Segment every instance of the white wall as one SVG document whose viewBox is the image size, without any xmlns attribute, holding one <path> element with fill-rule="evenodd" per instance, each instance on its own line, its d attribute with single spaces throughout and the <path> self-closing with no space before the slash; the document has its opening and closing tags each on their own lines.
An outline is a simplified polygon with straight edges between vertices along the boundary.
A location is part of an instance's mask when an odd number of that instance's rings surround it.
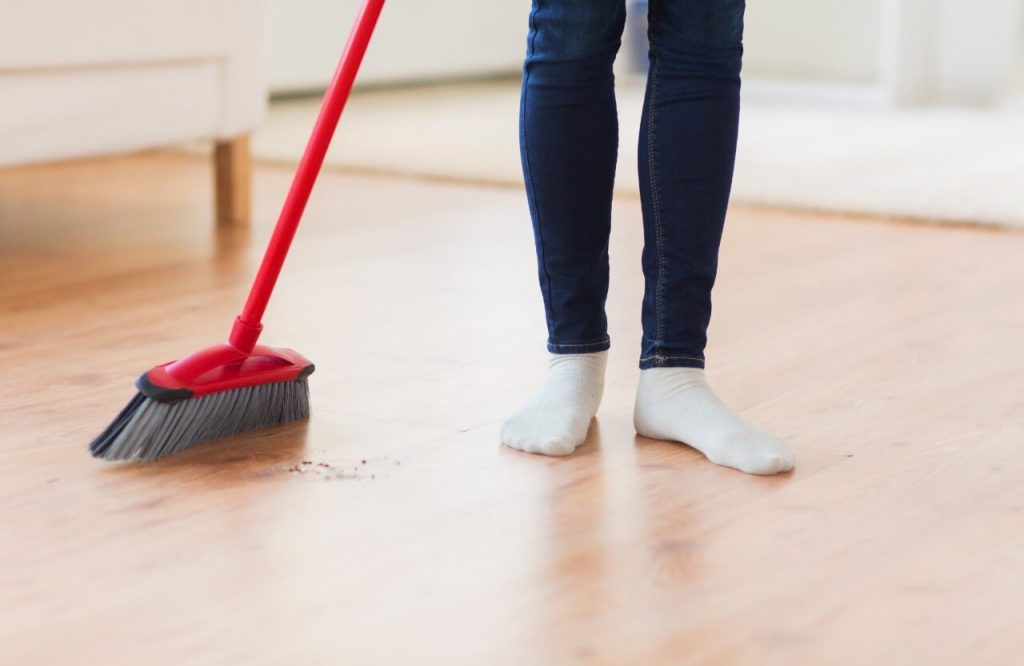
<svg viewBox="0 0 1024 666">
<path fill-rule="evenodd" d="M 766 89 L 783 98 L 801 96 L 844 103 L 860 100 L 875 104 L 959 102 L 988 103 L 998 100 L 1009 88 L 1024 55 L 1024 0 L 747 0 L 745 74 L 749 92 Z M 530 0 L 392 0 L 386 6 L 360 76 L 361 83 L 387 83 L 519 73 L 525 45 Z M 329 79 L 361 0 L 267 0 L 268 69 L 273 92 L 307 91 L 322 88 Z"/>
<path fill-rule="evenodd" d="M 861 86 L 867 93 L 864 98 L 892 104 L 966 103 L 985 104 L 997 102 L 1007 93 L 1020 68 L 1024 42 L 1024 0 L 748 0 L 745 71 L 749 80 L 773 80 L 832 86 Z"/>
<path fill-rule="evenodd" d="M 376 83 L 472 76 L 519 71 L 523 57 L 530 5 L 528 0 L 396 0 L 386 4 L 360 74 L 360 83 Z M 274 92 L 302 91 L 323 87 L 330 78 L 360 3 L 358 0 L 267 0 L 267 31 L 268 65 L 271 88 Z"/>
<path fill-rule="evenodd" d="M 879 50 L 883 0 L 748 0 L 744 34 L 745 50 L 744 72 L 750 78 L 781 79 L 811 82 L 815 81 L 848 84 L 866 84 L 876 82 L 879 76 Z"/>
<path fill-rule="evenodd" d="M 1016 77 L 1021 68 L 1024 38 L 1024 0 L 932 0 L 934 21 L 933 64 L 928 73 L 930 93 L 933 98 L 946 101 L 987 102 L 998 96 Z"/>
</svg>

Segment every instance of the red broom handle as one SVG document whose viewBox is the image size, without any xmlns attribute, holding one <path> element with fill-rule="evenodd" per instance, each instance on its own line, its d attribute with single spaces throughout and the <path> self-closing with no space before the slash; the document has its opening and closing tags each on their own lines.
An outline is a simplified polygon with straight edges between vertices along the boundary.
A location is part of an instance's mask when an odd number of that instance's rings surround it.
<svg viewBox="0 0 1024 666">
<path fill-rule="evenodd" d="M 261 321 L 299 223 L 353 84 L 385 0 L 365 0 L 359 12 L 332 80 L 327 89 L 310 138 L 299 164 L 273 233 L 242 313 L 236 320 L 229 339 L 230 344 L 241 351 L 251 353 L 262 329 Z"/>
</svg>

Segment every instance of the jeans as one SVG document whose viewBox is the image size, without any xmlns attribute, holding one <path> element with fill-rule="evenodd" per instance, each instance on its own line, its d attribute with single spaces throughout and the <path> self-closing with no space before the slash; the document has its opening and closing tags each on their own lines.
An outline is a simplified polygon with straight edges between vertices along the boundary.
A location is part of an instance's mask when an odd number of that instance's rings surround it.
<svg viewBox="0 0 1024 666">
<path fill-rule="evenodd" d="M 744 0 L 651 0 L 649 4 L 649 68 L 639 143 L 639 164 L 644 234 L 642 262 L 645 279 L 640 367 L 704 367 L 704 355 L 719 248 L 732 180 L 738 124 Z M 549 351 L 556 353 L 596 352 L 610 348 L 605 307 L 609 276 L 608 248 L 618 136 L 618 125 L 612 66 L 621 43 L 626 13 L 624 0 L 533 0 L 521 96 L 520 143 L 525 183 L 535 235 L 539 276 L 546 312 Z"/>
</svg>

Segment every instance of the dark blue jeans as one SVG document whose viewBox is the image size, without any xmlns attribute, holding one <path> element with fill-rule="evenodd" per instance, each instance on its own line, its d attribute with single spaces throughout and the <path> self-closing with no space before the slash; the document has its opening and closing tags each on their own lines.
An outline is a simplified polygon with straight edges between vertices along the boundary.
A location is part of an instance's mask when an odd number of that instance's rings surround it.
<svg viewBox="0 0 1024 666">
<path fill-rule="evenodd" d="M 643 334 L 640 367 L 702 367 L 720 242 L 732 180 L 738 124 L 744 0 L 651 0 L 649 6 L 649 70 L 639 143 L 639 169 L 645 242 L 642 259 L 645 281 L 642 315 Z M 599 352 L 609 347 L 605 309 L 609 275 L 608 241 L 618 138 L 618 124 L 612 67 L 625 23 L 625 0 L 533 0 L 522 90 L 520 129 L 522 163 L 534 229 L 551 353 Z"/>
</svg>

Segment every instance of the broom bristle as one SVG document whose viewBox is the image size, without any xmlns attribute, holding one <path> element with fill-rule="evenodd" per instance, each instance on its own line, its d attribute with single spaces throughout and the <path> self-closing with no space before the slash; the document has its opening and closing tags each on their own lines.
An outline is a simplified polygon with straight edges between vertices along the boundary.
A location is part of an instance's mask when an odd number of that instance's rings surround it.
<svg viewBox="0 0 1024 666">
<path fill-rule="evenodd" d="M 139 460 L 148 462 L 178 452 L 195 444 L 229 435 L 263 428 L 308 417 L 310 410 L 307 378 L 257 385 L 170 402 L 157 400 L 140 393 L 135 396 L 109 426 L 89 446 L 94 457 L 110 460 Z"/>
</svg>

